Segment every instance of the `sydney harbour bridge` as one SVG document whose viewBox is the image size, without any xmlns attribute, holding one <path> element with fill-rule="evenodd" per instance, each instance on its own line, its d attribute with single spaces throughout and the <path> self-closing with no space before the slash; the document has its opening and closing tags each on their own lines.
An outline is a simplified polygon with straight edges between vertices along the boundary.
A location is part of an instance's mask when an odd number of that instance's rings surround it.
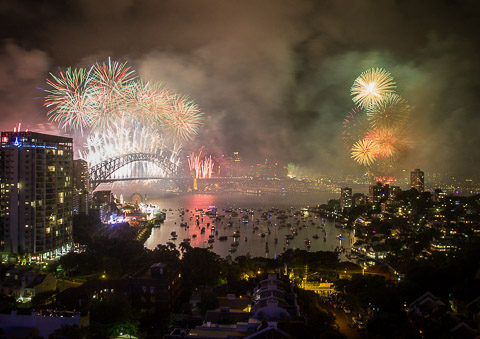
<svg viewBox="0 0 480 339">
<path fill-rule="evenodd" d="M 180 168 L 179 164 L 171 161 L 170 153 L 164 151 L 162 154 L 152 153 L 133 153 L 111 157 L 89 168 L 89 173 L 90 191 L 94 191 L 101 183 L 110 183 L 122 181 L 149 180 L 164 180 L 187 183 L 192 185 L 196 189 L 197 178 L 191 173 L 189 174 Z M 125 167 L 134 163 L 144 163 L 146 162 L 154 164 L 160 168 L 163 176 L 153 175 L 147 175 L 140 173 L 132 173 L 120 176 L 113 175 L 118 171 Z M 197 180 L 208 181 L 238 180 L 242 178 L 211 177 L 213 178 L 203 178 Z"/>
<path fill-rule="evenodd" d="M 89 173 L 90 187 L 91 191 L 95 190 L 101 183 L 109 183 L 117 181 L 139 180 L 162 179 L 178 180 L 179 179 L 191 179 L 191 177 L 180 177 L 180 167 L 171 161 L 168 154 L 142 153 L 133 153 L 112 157 L 101 162 L 89 168 Z M 114 173 L 125 167 L 136 162 L 148 162 L 157 165 L 165 175 L 161 177 L 143 176 L 145 175 L 139 176 L 131 175 L 119 177 L 115 177 Z"/>
</svg>

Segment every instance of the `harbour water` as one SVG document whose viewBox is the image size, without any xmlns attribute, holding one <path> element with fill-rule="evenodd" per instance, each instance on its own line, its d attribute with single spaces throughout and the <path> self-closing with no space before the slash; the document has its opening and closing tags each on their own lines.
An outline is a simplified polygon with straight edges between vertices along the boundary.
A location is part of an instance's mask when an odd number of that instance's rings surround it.
<svg viewBox="0 0 480 339">
<path fill-rule="evenodd" d="M 325 203 L 331 198 L 338 198 L 337 194 L 326 192 L 317 192 L 313 193 L 299 193 L 248 195 L 240 193 L 202 194 L 165 194 L 156 196 L 152 192 L 147 201 L 153 203 L 166 210 L 166 221 L 159 227 L 153 228 L 151 235 L 145 242 L 146 248 L 153 249 L 159 244 L 165 244 L 170 241 L 178 245 L 185 239 L 190 239 L 191 246 L 206 248 L 210 245 L 211 250 L 223 257 L 228 255 L 234 256 L 250 254 L 253 258 L 259 256 L 273 258 L 289 248 L 297 248 L 312 251 L 332 251 L 343 248 L 348 249 L 355 240 L 353 231 L 335 227 L 335 223 L 314 214 L 300 212 L 302 208 Z M 204 214 L 215 205 L 218 218 Z M 284 211 L 285 218 L 280 217 L 279 210 Z M 171 234 L 176 234 L 176 240 Z"/>
</svg>

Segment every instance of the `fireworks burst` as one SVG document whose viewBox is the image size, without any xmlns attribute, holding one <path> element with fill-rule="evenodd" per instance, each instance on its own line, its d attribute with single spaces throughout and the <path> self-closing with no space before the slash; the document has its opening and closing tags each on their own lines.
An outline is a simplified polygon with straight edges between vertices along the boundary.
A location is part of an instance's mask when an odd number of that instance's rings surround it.
<svg viewBox="0 0 480 339">
<path fill-rule="evenodd" d="M 395 168 L 394 163 L 405 154 L 410 147 L 406 133 L 411 109 L 407 101 L 395 93 L 396 84 L 390 72 L 382 68 L 370 68 L 362 73 L 356 79 L 351 89 L 352 99 L 356 105 L 343 121 L 343 131 L 342 135 L 345 145 L 349 151 L 352 158 L 358 163 L 367 167 L 369 172 L 373 170 L 382 176 L 390 172 Z"/>
<path fill-rule="evenodd" d="M 354 143 L 358 140 L 363 138 L 365 131 L 368 126 L 365 111 L 360 107 L 356 106 L 348 113 L 343 122 L 343 127 L 342 138 L 344 142 L 345 147 L 350 151 Z"/>
<path fill-rule="evenodd" d="M 49 108 L 47 115 L 49 119 L 58 122 L 59 126 L 64 129 L 81 129 L 91 127 L 94 123 L 97 117 L 97 112 L 92 105 L 92 98 L 90 70 L 69 68 L 64 72 L 60 72 L 59 76 L 51 75 L 53 80 L 47 79 L 47 83 L 53 88 L 45 91 L 50 94 L 46 95 L 44 106 Z"/>
<path fill-rule="evenodd" d="M 375 157 L 381 159 L 386 158 L 393 158 L 397 149 L 398 140 L 392 132 L 391 130 L 383 129 L 376 129 L 371 131 L 366 135 L 365 139 L 370 140 L 377 145 Z"/>
<path fill-rule="evenodd" d="M 178 145 L 171 145 L 157 130 L 139 123 L 127 117 L 123 116 L 110 124 L 109 128 L 92 132 L 87 139 L 84 151 L 79 152 L 80 158 L 86 160 L 91 167 L 105 160 L 118 156 L 134 153 L 153 153 L 161 156 L 168 157 L 170 162 L 176 166 L 179 166 L 179 153 L 180 149 Z M 117 178 L 126 177 L 165 176 L 164 169 L 151 162 L 134 162 L 123 167 L 116 171 L 112 177 Z"/>
<path fill-rule="evenodd" d="M 388 94 L 374 105 L 370 106 L 367 112 L 367 117 L 372 128 L 391 129 L 396 129 L 403 126 L 406 121 L 408 120 L 410 112 L 410 107 L 407 101 L 397 94 Z"/>
<path fill-rule="evenodd" d="M 196 178 L 211 178 L 213 173 L 214 164 L 213 160 L 211 156 L 205 157 L 202 161 L 201 156 L 202 152 L 201 150 L 197 156 L 193 151 L 188 159 L 189 168 L 191 172 L 193 172 Z"/>
<path fill-rule="evenodd" d="M 190 140 L 196 135 L 202 122 L 202 115 L 196 103 L 187 97 L 176 95 L 169 100 L 169 108 L 163 115 L 159 115 L 158 118 L 162 123 L 166 131 L 177 140 L 185 141 Z"/>
<path fill-rule="evenodd" d="M 158 84 L 145 82 L 137 78 L 136 73 L 125 63 L 112 62 L 109 58 L 107 62 L 98 63 L 87 69 L 72 70 L 71 68 L 57 76 L 51 74 L 52 79 L 47 79 L 47 83 L 52 89 L 45 90 L 47 94 L 44 105 L 50 109 L 47 114 L 50 120 L 58 122 L 61 128 L 75 130 L 82 130 L 89 128 L 96 130 L 106 129 L 117 120 L 123 117 L 128 117 L 146 125 L 152 125 L 173 137 L 178 142 L 189 141 L 196 135 L 203 120 L 203 116 L 195 102 L 186 96 L 172 93 Z"/>
<path fill-rule="evenodd" d="M 125 63 L 112 62 L 109 57 L 108 62 L 97 63 L 93 66 L 91 74 L 93 78 L 91 82 L 93 89 L 94 96 L 92 99 L 97 106 L 98 116 L 95 127 L 108 127 L 109 123 L 115 120 L 119 115 L 123 115 L 127 103 L 125 99 L 127 95 L 132 89 L 133 81 L 136 77 L 135 72 Z"/>
<path fill-rule="evenodd" d="M 376 159 L 376 155 L 378 151 L 378 145 L 372 140 L 368 139 L 364 139 L 359 141 L 354 144 L 350 153 L 352 158 L 360 164 L 365 166 L 369 166 L 373 164 Z"/>
<path fill-rule="evenodd" d="M 372 68 L 363 72 L 354 82 L 351 91 L 352 99 L 356 105 L 360 106 L 366 109 L 375 104 L 388 94 L 395 92 L 396 84 L 389 71 L 382 68 Z"/>
</svg>

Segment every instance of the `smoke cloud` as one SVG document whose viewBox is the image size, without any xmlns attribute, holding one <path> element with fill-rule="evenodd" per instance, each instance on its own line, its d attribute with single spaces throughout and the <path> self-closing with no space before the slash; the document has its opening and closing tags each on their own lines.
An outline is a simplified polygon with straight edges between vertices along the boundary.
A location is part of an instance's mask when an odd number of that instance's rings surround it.
<svg viewBox="0 0 480 339">
<path fill-rule="evenodd" d="M 49 126 L 39 97 L 47 74 L 69 66 L 82 67 L 109 57 L 128 62 L 144 79 L 162 82 L 168 87 L 194 98 L 205 114 L 205 123 L 198 136 L 187 148 L 195 149 L 201 147 L 217 156 L 238 150 L 248 162 L 265 161 L 293 162 L 317 171 L 330 172 L 361 170 L 345 150 L 341 137 L 343 119 L 353 106 L 349 92 L 354 80 L 364 69 L 383 66 L 393 74 L 398 86 L 397 92 L 409 101 L 413 108 L 408 134 L 412 150 L 396 163 L 397 170 L 419 167 L 429 171 L 453 171 L 470 175 L 480 163 L 480 134 L 475 131 L 479 123 L 479 64 L 478 27 L 475 16 L 480 6 L 474 1 L 453 2 L 447 1 L 349 1 L 277 0 L 241 2 L 214 0 L 138 1 L 53 1 L 42 3 L 33 1 L 4 2 L 0 9 L 2 47 L 0 57 L 2 72 L 0 88 L 1 129 L 9 129 L 20 119 L 34 129 L 34 125 Z"/>
</svg>

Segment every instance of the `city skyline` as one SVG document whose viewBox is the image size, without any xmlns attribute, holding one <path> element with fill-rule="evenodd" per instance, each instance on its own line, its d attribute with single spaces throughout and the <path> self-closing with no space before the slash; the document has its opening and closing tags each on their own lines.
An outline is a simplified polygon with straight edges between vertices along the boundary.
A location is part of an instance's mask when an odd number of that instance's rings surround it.
<svg viewBox="0 0 480 339">
<path fill-rule="evenodd" d="M 479 119 L 474 115 L 479 105 L 474 89 L 478 87 L 476 5 L 473 1 L 460 4 L 428 1 L 421 4 L 410 2 L 400 4 L 367 2 L 343 4 L 339 2 L 317 4 L 311 1 L 253 3 L 197 2 L 190 1 L 139 4 L 122 2 L 96 4 L 85 2 L 39 4 L 32 2 L 8 3 L 0 9 L 2 24 L 0 56 L 4 68 L 0 99 L 1 130 L 11 130 L 18 122 L 33 131 L 59 134 L 57 124 L 48 122 L 43 104 L 45 78 L 69 67 L 84 67 L 109 58 L 129 63 L 145 80 L 160 82 L 195 99 L 205 116 L 204 123 L 194 141 L 184 148 L 195 151 L 205 145 L 205 155 L 239 151 L 246 160 L 255 163 L 266 157 L 321 171 L 342 169 L 360 172 L 364 169 L 351 159 L 342 142 L 342 122 L 353 105 L 349 92 L 356 77 L 367 68 L 383 67 L 389 70 L 397 81 L 398 91 L 412 106 L 409 131 L 411 151 L 395 165 L 397 169 L 447 170 L 462 174 L 472 174 L 480 159 L 476 150 L 479 140 L 474 131 Z M 75 145 L 80 145 L 86 137 L 78 133 L 72 135 Z"/>
</svg>

